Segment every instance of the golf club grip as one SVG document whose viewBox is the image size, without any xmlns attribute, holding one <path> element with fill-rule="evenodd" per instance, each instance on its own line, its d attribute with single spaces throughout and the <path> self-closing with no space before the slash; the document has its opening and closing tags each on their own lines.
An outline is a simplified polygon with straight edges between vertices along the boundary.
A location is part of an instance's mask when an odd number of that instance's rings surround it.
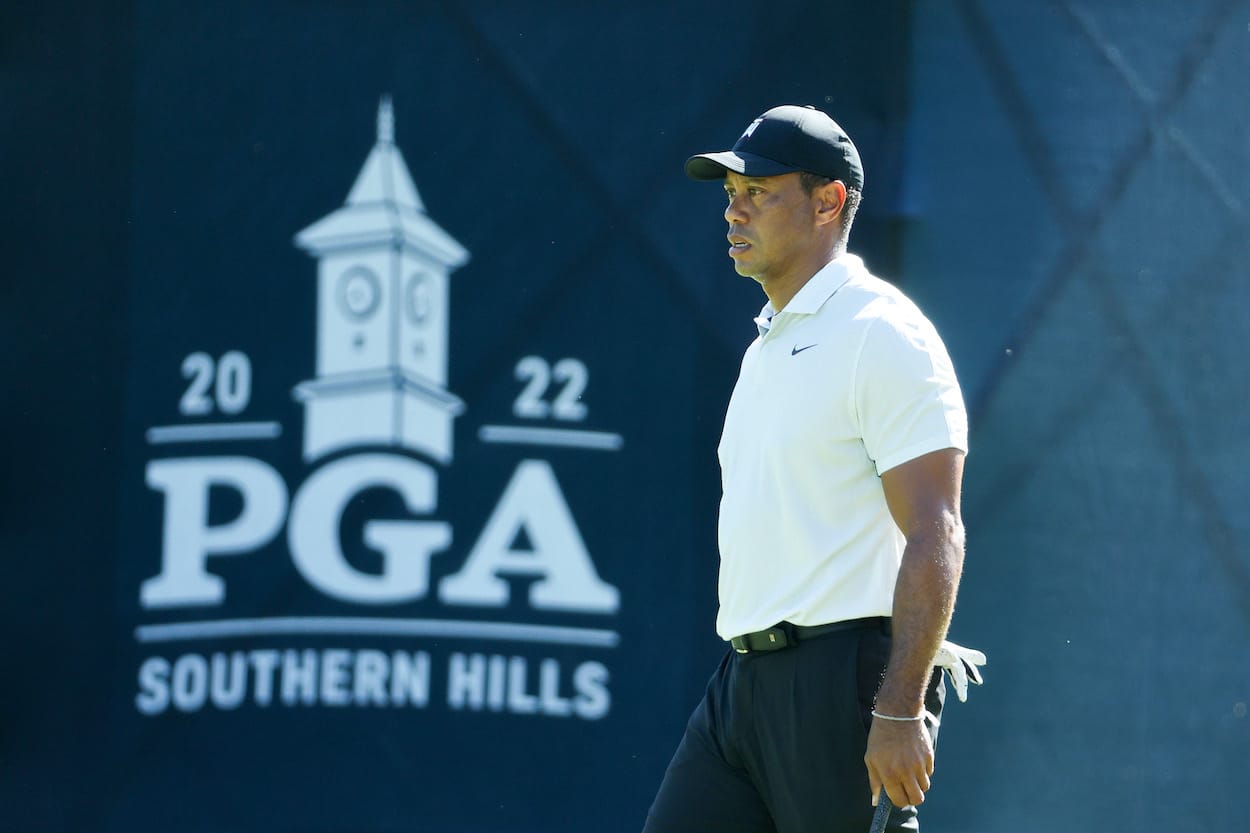
<svg viewBox="0 0 1250 833">
<path fill-rule="evenodd" d="M 894 807 L 887 793 L 882 789 L 879 797 L 878 804 L 875 811 L 869 833 L 885 833 L 890 814 Z"/>
</svg>

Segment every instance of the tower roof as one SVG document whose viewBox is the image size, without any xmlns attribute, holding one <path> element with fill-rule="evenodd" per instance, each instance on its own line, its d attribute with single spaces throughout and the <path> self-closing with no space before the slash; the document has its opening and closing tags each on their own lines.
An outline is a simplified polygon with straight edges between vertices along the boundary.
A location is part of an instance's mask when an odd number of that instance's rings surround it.
<svg viewBox="0 0 1250 833">
<path fill-rule="evenodd" d="M 458 267 L 468 261 L 468 251 L 429 217 L 400 151 L 394 140 L 394 116 L 390 96 L 384 96 L 379 104 L 376 141 L 349 194 L 344 206 L 299 232 L 295 239 L 297 245 L 316 256 L 332 251 L 389 244 L 406 244 L 427 257 L 449 267 Z"/>
</svg>

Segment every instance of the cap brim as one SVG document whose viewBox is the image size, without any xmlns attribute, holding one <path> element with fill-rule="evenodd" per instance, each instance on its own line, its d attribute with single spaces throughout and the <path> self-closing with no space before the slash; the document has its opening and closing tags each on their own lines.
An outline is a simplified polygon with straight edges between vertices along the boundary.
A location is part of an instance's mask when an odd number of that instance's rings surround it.
<svg viewBox="0 0 1250 833">
<path fill-rule="evenodd" d="M 724 179 L 727 171 L 733 171 L 742 175 L 754 177 L 774 176 L 792 172 L 798 169 L 761 156 L 731 151 L 700 154 L 689 158 L 685 164 L 685 172 L 690 178 L 703 181 Z"/>
</svg>

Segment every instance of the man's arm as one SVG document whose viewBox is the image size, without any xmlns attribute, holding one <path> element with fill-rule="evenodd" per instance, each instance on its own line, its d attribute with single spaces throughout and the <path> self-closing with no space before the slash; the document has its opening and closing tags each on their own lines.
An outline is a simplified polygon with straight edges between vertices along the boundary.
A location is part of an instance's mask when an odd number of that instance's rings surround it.
<svg viewBox="0 0 1250 833">
<path fill-rule="evenodd" d="M 964 533 L 960 512 L 960 492 L 965 454 L 955 448 L 929 453 L 885 472 L 881 478 L 887 506 L 907 540 L 893 601 L 893 643 L 889 662 L 877 699 L 876 711 L 881 714 L 903 718 L 923 715 L 925 690 L 934 668 L 932 664 L 951 619 L 964 556 Z M 922 804 L 933 771 L 934 751 L 922 721 L 893 721 L 873 719 L 865 758 L 874 801 L 883 786 L 896 806 Z"/>
</svg>

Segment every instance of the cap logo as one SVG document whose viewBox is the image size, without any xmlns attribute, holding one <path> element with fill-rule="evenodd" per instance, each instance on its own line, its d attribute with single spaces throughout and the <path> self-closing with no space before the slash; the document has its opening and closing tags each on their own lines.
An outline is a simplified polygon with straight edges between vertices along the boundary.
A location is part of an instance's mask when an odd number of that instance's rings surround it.
<svg viewBox="0 0 1250 833">
<path fill-rule="evenodd" d="M 763 115 L 753 121 L 740 138 L 739 141 L 743 141 L 750 138 L 758 126 L 763 120 Z"/>
</svg>

